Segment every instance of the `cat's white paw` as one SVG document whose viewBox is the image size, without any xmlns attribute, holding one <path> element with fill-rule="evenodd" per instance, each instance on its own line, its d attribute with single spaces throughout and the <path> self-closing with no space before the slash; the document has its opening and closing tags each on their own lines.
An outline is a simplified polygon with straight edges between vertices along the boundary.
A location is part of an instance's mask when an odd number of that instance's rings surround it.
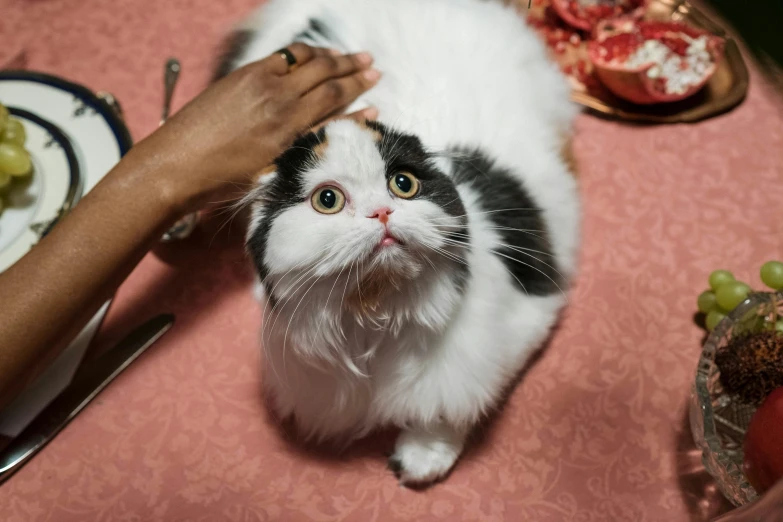
<svg viewBox="0 0 783 522">
<path fill-rule="evenodd" d="M 398 477 L 403 485 L 419 487 L 428 485 L 445 477 L 457 461 L 462 451 L 465 437 L 449 428 L 440 428 L 433 431 L 404 431 L 399 437 L 396 444 L 395 452 L 389 460 L 389 467 Z"/>
</svg>

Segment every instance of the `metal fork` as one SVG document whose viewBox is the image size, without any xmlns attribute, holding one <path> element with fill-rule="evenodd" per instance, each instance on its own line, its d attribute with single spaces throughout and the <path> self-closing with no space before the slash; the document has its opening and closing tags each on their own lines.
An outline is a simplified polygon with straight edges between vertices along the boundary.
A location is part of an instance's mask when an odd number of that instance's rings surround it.
<svg viewBox="0 0 783 522">
<path fill-rule="evenodd" d="M 161 127 L 169 117 L 171 102 L 181 68 L 181 63 L 174 57 L 167 59 L 164 70 L 164 98 L 160 123 Z M 163 236 L 161 241 L 166 242 L 187 238 L 193 231 L 198 223 L 199 217 L 199 213 L 193 213 L 185 216 L 175 223 Z"/>
</svg>

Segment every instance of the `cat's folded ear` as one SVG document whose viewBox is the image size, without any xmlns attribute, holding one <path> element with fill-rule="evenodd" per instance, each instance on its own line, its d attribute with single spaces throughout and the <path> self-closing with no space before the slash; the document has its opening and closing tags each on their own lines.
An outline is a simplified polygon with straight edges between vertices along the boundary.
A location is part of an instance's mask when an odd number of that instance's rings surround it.
<svg viewBox="0 0 783 522">
<path fill-rule="evenodd" d="M 254 176 L 254 180 L 257 185 L 263 186 L 275 179 L 277 172 L 277 166 L 273 163 L 260 171 Z"/>
<path fill-rule="evenodd" d="M 261 202 L 265 200 L 272 182 L 278 177 L 277 166 L 273 163 L 255 174 L 252 179 L 253 183 L 253 187 L 247 195 L 245 199 Z"/>
</svg>

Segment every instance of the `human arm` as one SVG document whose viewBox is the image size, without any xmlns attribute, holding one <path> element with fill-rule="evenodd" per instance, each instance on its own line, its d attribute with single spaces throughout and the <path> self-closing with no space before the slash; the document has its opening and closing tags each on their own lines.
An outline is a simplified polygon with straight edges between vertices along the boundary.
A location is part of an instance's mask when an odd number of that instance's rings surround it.
<svg viewBox="0 0 783 522">
<path fill-rule="evenodd" d="M 246 66 L 209 87 L 153 134 L 137 144 L 107 176 L 30 252 L 0 276 L 0 301 L 4 307 L 0 319 L 0 409 L 7 404 L 58 354 L 110 296 L 162 234 L 179 217 L 198 208 L 227 184 L 249 184 L 251 175 L 268 165 L 298 134 L 344 107 L 376 82 L 368 55 L 336 56 L 327 51 L 296 44 L 288 48 L 296 55 L 299 67 L 291 72 L 279 54 Z"/>
</svg>

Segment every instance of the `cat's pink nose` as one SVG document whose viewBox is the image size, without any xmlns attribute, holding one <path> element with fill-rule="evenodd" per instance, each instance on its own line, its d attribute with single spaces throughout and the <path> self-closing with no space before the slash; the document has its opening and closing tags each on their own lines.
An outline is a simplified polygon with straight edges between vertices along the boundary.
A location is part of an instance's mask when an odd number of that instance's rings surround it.
<svg viewBox="0 0 783 522">
<path fill-rule="evenodd" d="M 393 213 L 393 210 L 387 207 L 383 207 L 378 209 L 371 213 L 368 217 L 371 218 L 377 219 L 385 225 L 388 221 L 388 216 Z"/>
</svg>

